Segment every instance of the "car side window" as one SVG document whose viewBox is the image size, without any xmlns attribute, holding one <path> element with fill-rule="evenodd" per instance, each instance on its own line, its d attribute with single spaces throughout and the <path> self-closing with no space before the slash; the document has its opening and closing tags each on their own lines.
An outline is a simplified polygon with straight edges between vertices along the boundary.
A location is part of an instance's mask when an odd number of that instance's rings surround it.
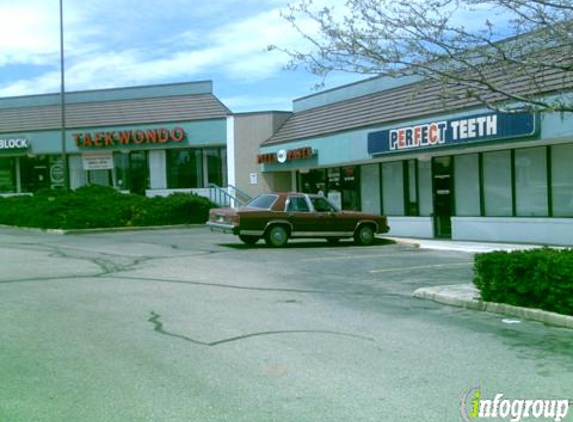
<svg viewBox="0 0 573 422">
<path fill-rule="evenodd" d="M 314 209 L 318 212 L 334 212 L 335 210 L 331 204 L 325 199 L 321 197 L 315 197 L 311 199 Z"/>
<path fill-rule="evenodd" d="M 303 197 L 289 197 L 288 201 L 287 210 L 289 212 L 309 212 L 310 210 L 305 198 Z"/>
</svg>

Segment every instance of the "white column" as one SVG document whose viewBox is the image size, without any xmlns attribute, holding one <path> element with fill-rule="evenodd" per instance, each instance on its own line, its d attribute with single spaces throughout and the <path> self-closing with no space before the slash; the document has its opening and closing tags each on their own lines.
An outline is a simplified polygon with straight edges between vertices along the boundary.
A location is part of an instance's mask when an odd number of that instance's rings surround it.
<svg viewBox="0 0 573 422">
<path fill-rule="evenodd" d="M 165 150 L 150 150 L 149 153 L 150 186 L 150 189 L 167 189 L 166 166 L 166 155 Z"/>
<path fill-rule="evenodd" d="M 236 185 L 235 156 L 235 127 L 234 116 L 227 116 L 227 149 L 226 147 L 227 154 L 227 180 L 229 185 L 237 186 Z"/>
</svg>

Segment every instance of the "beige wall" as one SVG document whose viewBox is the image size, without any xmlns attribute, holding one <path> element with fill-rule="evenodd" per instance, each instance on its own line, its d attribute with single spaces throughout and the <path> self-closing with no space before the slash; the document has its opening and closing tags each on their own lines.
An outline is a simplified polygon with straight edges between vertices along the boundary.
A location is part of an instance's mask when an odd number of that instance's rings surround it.
<svg viewBox="0 0 573 422">
<path fill-rule="evenodd" d="M 275 173 L 261 173 L 261 167 L 256 161 L 261 143 L 270 138 L 292 113 L 286 112 L 262 112 L 258 113 L 240 113 L 234 115 L 235 185 L 253 196 L 260 193 L 275 191 L 291 191 L 291 172 Z M 250 176 L 254 172 L 257 176 L 257 185 L 251 184 Z"/>
</svg>

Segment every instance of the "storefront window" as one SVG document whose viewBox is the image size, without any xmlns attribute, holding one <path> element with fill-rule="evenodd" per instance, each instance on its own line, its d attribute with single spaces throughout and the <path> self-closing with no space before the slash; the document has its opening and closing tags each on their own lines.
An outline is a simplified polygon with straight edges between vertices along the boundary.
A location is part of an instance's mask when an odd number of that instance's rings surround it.
<svg viewBox="0 0 573 422">
<path fill-rule="evenodd" d="M 64 175 L 64 171 L 62 159 L 62 155 L 49 155 L 49 162 L 50 170 L 49 168 L 50 182 L 50 188 L 55 189 L 63 189 L 65 184 Z"/>
<path fill-rule="evenodd" d="M 404 162 L 405 170 L 404 168 L 405 173 L 407 190 L 406 195 L 407 200 L 406 205 L 406 215 L 411 216 L 418 216 L 418 205 L 417 174 L 417 160 L 408 160 Z"/>
<path fill-rule="evenodd" d="M 485 200 L 485 212 L 486 216 L 513 216 L 512 203 L 512 187 L 511 164 L 511 155 L 510 151 L 501 151 L 499 152 L 489 152 L 483 154 L 484 202 Z"/>
<path fill-rule="evenodd" d="M 341 189 L 342 191 L 342 209 L 347 210 L 352 210 L 356 211 L 360 210 L 360 184 L 358 167 L 346 167 L 341 169 L 342 175 Z"/>
<path fill-rule="evenodd" d="M 432 179 L 432 171 L 431 173 L 432 164 L 430 160 L 418 161 L 418 181 L 419 203 L 419 216 L 431 216 L 433 213 L 433 202 Z"/>
<path fill-rule="evenodd" d="M 15 171 L 16 159 L 12 157 L 0 157 L 0 193 L 13 193 L 17 191 L 16 182 Z"/>
<path fill-rule="evenodd" d="M 212 148 L 203 150 L 206 169 L 206 174 L 207 176 L 206 185 L 210 183 L 216 184 L 218 186 L 222 186 L 226 185 L 225 179 L 226 167 L 224 159 L 227 150 L 219 148 Z"/>
<path fill-rule="evenodd" d="M 348 167 L 338 168 L 318 169 L 314 169 L 304 173 L 299 172 L 299 191 L 307 193 L 321 194 L 325 196 L 338 208 L 346 210 L 359 210 L 361 205 L 360 202 L 360 191 L 361 189 L 359 171 L 359 167 Z"/>
<path fill-rule="evenodd" d="M 76 189 L 87 184 L 87 173 L 83 167 L 83 161 L 81 155 L 71 155 L 68 160 L 69 164 L 70 181 L 70 185 L 71 189 Z"/>
<path fill-rule="evenodd" d="M 515 151 L 516 212 L 518 216 L 548 216 L 547 169 L 546 147 L 537 148 L 519 149 Z"/>
<path fill-rule="evenodd" d="M 479 168 L 479 154 L 463 155 L 455 156 L 454 160 L 455 208 L 455 212 L 457 216 L 481 216 L 480 201 Z"/>
<path fill-rule="evenodd" d="M 50 164 L 48 156 L 24 156 L 19 158 L 20 164 L 20 169 L 22 192 L 31 193 L 35 192 L 40 189 L 51 187 L 50 170 Z"/>
<path fill-rule="evenodd" d="M 326 191 L 326 169 L 314 169 L 309 171 L 306 173 L 300 173 L 300 188 L 301 192 L 308 193 L 320 193 L 321 191 L 324 195 Z"/>
<path fill-rule="evenodd" d="M 339 209 L 343 209 L 342 195 L 341 188 L 341 172 L 340 168 L 328 168 L 327 171 L 327 186 L 326 195 L 329 200 Z"/>
<path fill-rule="evenodd" d="M 172 189 L 185 188 L 203 188 L 203 166 L 201 149 L 186 149 L 178 150 L 166 150 L 167 178 L 168 188 Z"/>
<path fill-rule="evenodd" d="M 361 189 L 362 211 L 377 214 L 381 214 L 380 203 L 380 181 L 379 170 L 380 166 L 377 164 L 372 164 L 368 165 L 362 165 L 360 169 Z"/>
<path fill-rule="evenodd" d="M 401 161 L 397 162 L 385 163 L 382 164 L 382 184 L 383 210 L 384 214 L 388 215 L 403 216 L 405 211 L 404 206 L 404 194 L 403 165 Z"/>
<path fill-rule="evenodd" d="M 116 185 L 119 190 L 127 190 L 133 193 L 144 195 L 149 186 L 149 176 L 148 151 L 133 151 L 126 153 L 115 153 L 114 158 Z"/>
<path fill-rule="evenodd" d="M 573 217 L 573 143 L 566 145 L 556 145 L 551 147 L 552 181 L 553 215 L 556 217 Z"/>
<path fill-rule="evenodd" d="M 88 173 L 88 182 L 89 184 L 105 186 L 112 186 L 112 177 L 111 170 L 107 170 L 101 169 L 103 170 L 90 170 L 86 173 Z"/>
</svg>

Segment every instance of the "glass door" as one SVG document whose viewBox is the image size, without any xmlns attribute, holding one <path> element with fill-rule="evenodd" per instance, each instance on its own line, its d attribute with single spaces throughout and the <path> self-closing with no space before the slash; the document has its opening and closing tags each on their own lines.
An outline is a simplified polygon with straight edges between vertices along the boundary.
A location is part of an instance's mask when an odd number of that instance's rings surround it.
<svg viewBox="0 0 573 422">
<path fill-rule="evenodd" d="M 432 162 L 433 188 L 434 212 L 434 236 L 440 238 L 451 238 L 452 233 L 451 218 L 453 214 L 453 160 L 450 155 L 445 157 L 435 157 Z"/>
</svg>

